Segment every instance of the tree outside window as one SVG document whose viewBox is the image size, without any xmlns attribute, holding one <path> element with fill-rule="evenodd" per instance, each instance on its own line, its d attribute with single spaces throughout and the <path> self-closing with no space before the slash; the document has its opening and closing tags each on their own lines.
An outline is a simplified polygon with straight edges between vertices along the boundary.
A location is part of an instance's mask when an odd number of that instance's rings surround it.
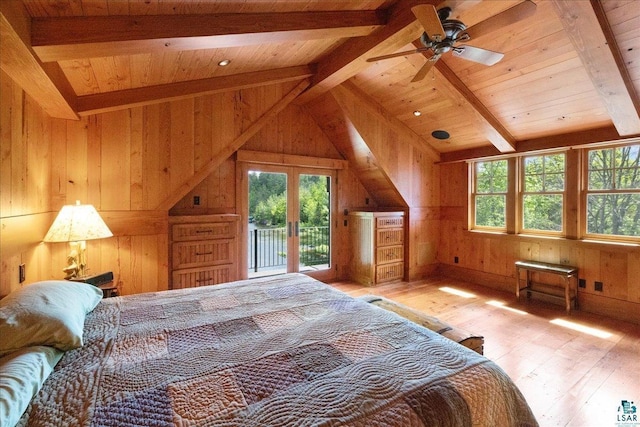
<svg viewBox="0 0 640 427">
<path fill-rule="evenodd" d="M 562 152 L 558 154 L 524 157 L 523 164 L 522 227 L 526 230 L 532 230 L 548 232 L 563 232 L 563 214 L 565 182 L 565 156 Z"/>
<path fill-rule="evenodd" d="M 475 213 L 475 226 L 480 227 L 489 228 L 506 229 L 506 196 L 508 188 L 508 164 L 507 160 L 490 161 L 476 162 L 474 166 L 474 190 L 473 194 Z"/>
<path fill-rule="evenodd" d="M 587 209 L 586 228 L 587 234 L 640 237 L 640 144 L 588 151 L 588 180 L 586 202 Z"/>
</svg>

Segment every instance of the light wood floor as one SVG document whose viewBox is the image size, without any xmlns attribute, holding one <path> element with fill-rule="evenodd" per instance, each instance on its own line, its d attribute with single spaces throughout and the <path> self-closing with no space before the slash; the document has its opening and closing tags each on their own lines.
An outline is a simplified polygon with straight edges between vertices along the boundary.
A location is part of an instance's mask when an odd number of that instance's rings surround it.
<svg viewBox="0 0 640 427">
<path fill-rule="evenodd" d="M 405 282 L 368 287 L 350 282 L 332 283 L 333 286 L 353 296 L 372 294 L 383 296 L 437 317 L 451 324 L 485 337 L 484 355 L 503 368 L 519 387 L 529 403 L 541 426 L 570 426 L 581 427 L 626 426 L 617 420 L 623 413 L 619 408 L 623 400 L 632 401 L 636 407 L 640 407 L 640 326 L 577 311 L 568 316 L 560 305 L 537 300 L 516 302 L 515 295 L 468 283 L 444 278 L 435 278 L 409 283 Z M 552 323 L 556 319 L 572 322 L 579 326 L 594 328 L 600 337 Z M 446 292 L 446 287 L 472 294 L 465 297 Z"/>
</svg>

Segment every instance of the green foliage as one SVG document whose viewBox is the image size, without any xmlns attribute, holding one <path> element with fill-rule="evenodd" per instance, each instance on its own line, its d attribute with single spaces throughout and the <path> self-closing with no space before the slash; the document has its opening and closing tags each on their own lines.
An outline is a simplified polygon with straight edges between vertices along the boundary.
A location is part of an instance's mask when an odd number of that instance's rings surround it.
<svg viewBox="0 0 640 427">
<path fill-rule="evenodd" d="M 321 265 L 329 263 L 329 245 L 319 245 L 319 246 L 304 248 L 300 250 L 300 260 L 301 264 L 308 266 Z"/>
<path fill-rule="evenodd" d="M 589 151 L 588 180 L 588 188 L 590 192 L 587 197 L 587 233 L 626 236 L 640 236 L 640 193 L 634 192 L 624 192 L 624 190 L 640 190 L 640 144 L 628 146 Z"/>
<path fill-rule="evenodd" d="M 506 160 L 498 160 L 496 161 L 476 162 L 476 193 L 482 194 L 501 193 L 507 193 L 508 175 L 508 164 Z"/>
<path fill-rule="evenodd" d="M 265 226 L 282 227 L 286 225 L 287 202 L 286 192 L 287 188 L 287 179 L 286 174 L 281 173 L 249 172 L 249 215 L 254 218 L 257 224 Z M 328 181 L 326 176 L 310 175 L 300 175 L 299 197 L 300 201 L 300 226 L 327 226 L 329 222 L 329 200 Z"/>
<path fill-rule="evenodd" d="M 505 195 L 508 187 L 508 164 L 506 160 L 479 162 L 475 164 L 475 190 L 476 194 L 475 199 L 475 225 L 483 227 L 497 227 L 502 228 L 506 227 L 505 215 L 506 197 Z"/>
<path fill-rule="evenodd" d="M 266 200 L 259 202 L 254 211 L 253 216 L 257 224 L 276 227 L 284 227 L 286 223 L 287 202 L 285 193 L 270 195 Z"/>
<path fill-rule="evenodd" d="M 561 232 L 563 228 L 563 193 L 565 185 L 565 155 L 561 153 L 549 155 L 533 156 L 524 158 L 524 189 L 525 193 L 522 200 L 523 228 L 529 230 L 536 230 Z"/>
<path fill-rule="evenodd" d="M 589 190 L 609 190 L 640 189 L 640 145 L 628 146 L 608 149 L 596 150 L 589 151 Z"/>
<path fill-rule="evenodd" d="M 545 192 L 564 191 L 565 171 L 565 158 L 564 154 L 556 154 L 552 155 L 538 156 L 524 158 L 524 171 L 525 179 L 524 192 Z"/>
<path fill-rule="evenodd" d="M 587 233 L 614 235 L 623 236 L 640 236 L 640 194 L 636 193 L 619 193 L 615 194 L 596 194 L 587 196 Z"/>
<path fill-rule="evenodd" d="M 286 194 L 287 178 L 286 174 L 280 173 L 270 173 L 249 171 L 249 216 L 254 218 L 255 222 L 261 225 L 278 226 L 284 226 L 286 219 Z"/>
<path fill-rule="evenodd" d="M 475 222 L 476 226 L 489 227 L 498 227 L 502 228 L 506 227 L 505 216 L 506 196 L 502 195 L 477 195 L 475 199 L 475 215 L 476 213 Z"/>
<path fill-rule="evenodd" d="M 299 195 L 300 203 L 300 220 L 301 226 L 327 226 L 329 223 L 329 197 L 328 180 L 326 176 L 310 175 L 300 175 Z"/>
<path fill-rule="evenodd" d="M 555 231 L 559 232 L 562 231 L 563 217 L 563 196 L 556 194 L 533 194 L 533 195 L 523 195 L 523 228 L 529 230 Z"/>
</svg>

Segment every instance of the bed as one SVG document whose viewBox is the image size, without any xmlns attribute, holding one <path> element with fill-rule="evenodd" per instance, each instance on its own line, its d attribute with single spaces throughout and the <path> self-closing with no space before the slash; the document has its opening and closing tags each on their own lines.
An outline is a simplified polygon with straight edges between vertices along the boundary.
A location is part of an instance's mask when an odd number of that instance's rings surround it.
<svg viewBox="0 0 640 427">
<path fill-rule="evenodd" d="M 85 315 L 80 346 L 65 350 L 42 385 L 19 420 L 20 426 L 118 426 L 125 425 L 170 426 L 433 426 L 440 425 L 533 426 L 538 425 L 522 395 L 505 373 L 490 360 L 436 333 L 389 312 L 299 273 L 209 286 L 103 299 Z"/>
</svg>

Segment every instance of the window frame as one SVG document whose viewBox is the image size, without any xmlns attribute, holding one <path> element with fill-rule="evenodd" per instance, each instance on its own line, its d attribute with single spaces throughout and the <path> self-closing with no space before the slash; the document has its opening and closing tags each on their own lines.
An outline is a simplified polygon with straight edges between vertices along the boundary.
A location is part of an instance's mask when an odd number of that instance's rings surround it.
<svg viewBox="0 0 640 427">
<path fill-rule="evenodd" d="M 590 174 L 590 153 L 594 151 L 609 150 L 614 150 L 626 147 L 637 146 L 640 151 L 640 143 L 636 142 L 633 143 L 619 144 L 587 148 L 582 149 L 582 170 L 580 198 L 581 215 L 580 234 L 583 239 L 606 242 L 621 243 L 640 243 L 640 236 L 623 235 L 596 233 L 590 233 L 588 230 L 588 199 L 590 195 L 597 194 L 636 194 L 640 195 L 640 187 L 635 189 L 596 189 L 592 190 L 589 188 Z M 619 168 L 612 166 L 613 171 Z M 636 169 L 640 172 L 640 164 Z M 612 183 L 615 187 L 615 178 Z"/>
<path fill-rule="evenodd" d="M 591 147 L 586 146 L 557 148 L 551 149 L 472 159 L 467 159 L 467 230 L 480 233 L 506 234 L 534 238 L 552 238 L 590 242 L 597 244 L 640 246 L 640 236 L 630 236 L 587 233 L 588 218 L 587 205 L 588 195 L 601 190 L 588 190 L 589 170 L 589 153 L 595 150 L 612 149 L 628 146 L 640 146 L 640 141 L 636 141 L 621 143 L 604 143 Z M 565 154 L 565 174 L 563 204 L 563 233 L 541 230 L 528 230 L 523 228 L 523 201 L 524 157 L 553 154 Z M 476 163 L 494 160 L 508 160 L 508 176 L 505 212 L 506 228 L 479 226 L 475 225 L 475 215 Z M 640 189 L 623 190 L 622 193 L 640 193 Z"/>
<path fill-rule="evenodd" d="M 565 237 L 567 233 L 567 167 L 568 157 L 565 151 L 554 152 L 535 154 L 525 154 L 518 156 L 518 163 L 519 167 L 517 191 L 518 207 L 517 221 L 519 234 L 547 236 L 561 237 Z M 564 164 L 563 177 L 563 189 L 550 191 L 526 191 L 526 159 L 539 157 L 544 159 L 547 156 L 562 155 Z M 560 195 L 562 198 L 561 226 L 559 231 L 551 230 L 545 230 L 525 227 L 525 212 L 524 203 L 526 195 Z"/>
<path fill-rule="evenodd" d="M 470 189 L 472 190 L 469 194 L 469 229 L 490 232 L 506 233 L 509 228 L 511 211 L 510 207 L 512 180 L 512 170 L 513 166 L 509 159 L 499 158 L 500 159 L 476 160 L 469 162 Z M 481 163 L 497 162 L 502 161 L 506 162 L 507 168 L 507 180 L 505 192 L 477 193 L 477 165 Z M 490 196 L 493 195 L 504 195 L 505 201 L 504 226 L 499 227 L 480 225 L 476 224 L 476 200 L 478 196 Z"/>
</svg>

